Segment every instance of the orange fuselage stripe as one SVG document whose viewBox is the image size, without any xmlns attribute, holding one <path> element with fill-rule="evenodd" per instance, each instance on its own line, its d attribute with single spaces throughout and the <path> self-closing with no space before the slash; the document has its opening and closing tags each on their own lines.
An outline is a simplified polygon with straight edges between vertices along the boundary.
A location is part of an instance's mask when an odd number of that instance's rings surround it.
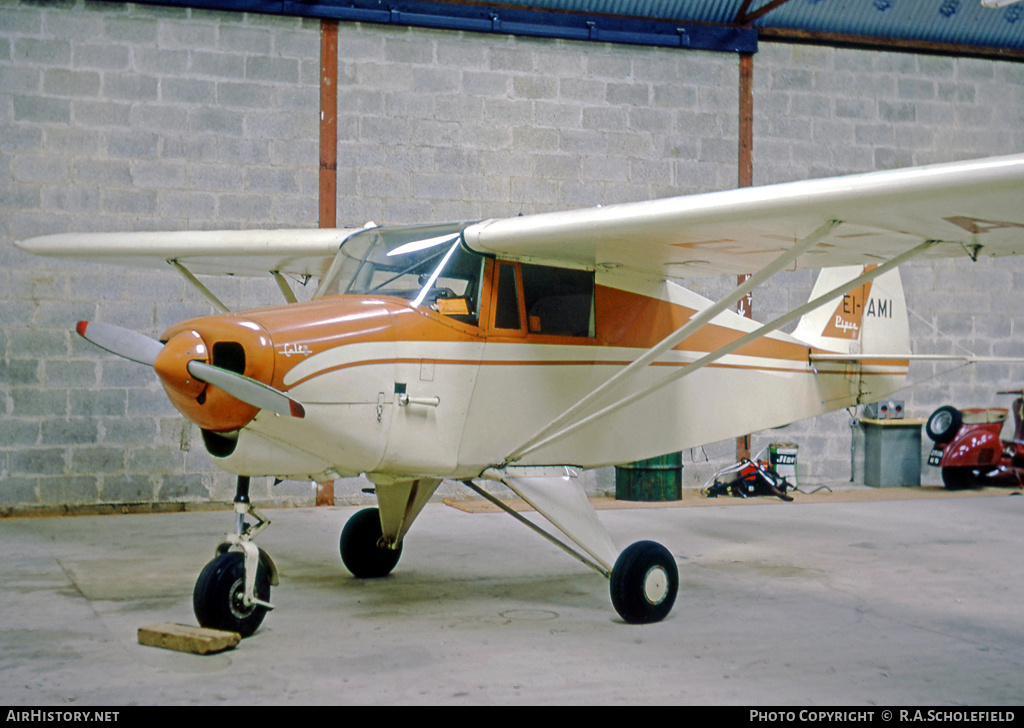
<svg viewBox="0 0 1024 728">
<path fill-rule="evenodd" d="M 385 343 L 491 343 L 540 347 L 544 345 L 599 348 L 648 349 L 687 323 L 697 311 L 668 301 L 600 285 L 595 290 L 596 335 L 592 338 L 533 334 L 524 330 L 511 336 L 491 330 L 485 319 L 481 327 L 456 321 L 435 312 L 412 308 L 406 300 L 386 297 L 344 296 L 325 297 L 308 303 L 205 317 L 176 325 L 171 332 L 194 328 L 230 338 L 229 332 L 236 327 L 253 328 L 254 323 L 269 334 L 276 354 L 273 370 L 271 385 L 282 389 L 287 372 L 307 358 L 348 344 Z M 384 357 L 338 363 L 291 383 L 293 387 L 323 373 L 359 366 L 429 362 L 445 365 L 514 366 L 627 366 L 631 360 L 571 359 L 540 360 L 512 358 L 498 360 L 431 357 Z M 819 351 L 802 344 L 764 337 L 737 350 L 733 355 L 781 362 L 779 366 L 719 362 L 711 365 L 720 368 L 796 372 L 792 364 L 809 365 L 809 354 Z M 742 336 L 746 332 L 709 323 L 674 349 L 700 355 L 715 351 Z M 897 360 L 872 363 L 880 368 L 905 367 L 906 363 Z M 689 363 L 660 361 L 653 366 L 684 367 Z"/>
</svg>

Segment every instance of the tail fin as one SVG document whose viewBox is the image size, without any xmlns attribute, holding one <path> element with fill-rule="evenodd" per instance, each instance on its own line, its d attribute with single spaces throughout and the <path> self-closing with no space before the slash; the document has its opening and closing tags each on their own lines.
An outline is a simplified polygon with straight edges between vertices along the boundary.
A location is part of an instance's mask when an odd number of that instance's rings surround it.
<svg viewBox="0 0 1024 728">
<path fill-rule="evenodd" d="M 806 314 L 801 318 L 793 336 L 815 348 L 841 355 L 900 355 L 910 354 L 909 327 L 905 297 L 898 269 L 894 269 Z M 811 300 L 858 277 L 866 270 L 858 266 L 822 268 L 811 295 Z"/>
</svg>

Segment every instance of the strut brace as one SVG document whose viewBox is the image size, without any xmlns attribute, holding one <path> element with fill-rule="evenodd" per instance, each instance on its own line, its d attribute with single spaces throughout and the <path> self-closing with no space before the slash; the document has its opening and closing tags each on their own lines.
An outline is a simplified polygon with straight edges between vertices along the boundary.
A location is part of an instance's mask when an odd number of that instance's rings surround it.
<svg viewBox="0 0 1024 728">
<path fill-rule="evenodd" d="M 570 407 L 541 430 L 510 453 L 506 459 L 507 463 L 515 462 L 526 454 L 551 441 L 551 433 L 560 438 L 563 431 L 557 429 L 584 413 L 603 396 L 621 386 L 622 382 L 654 362 L 657 358 L 671 350 L 706 324 L 777 273 L 796 261 L 798 257 L 826 238 L 842 221 L 831 220 L 818 228 L 736 287 L 731 293 L 697 314 L 686 323 Z"/>
<path fill-rule="evenodd" d="M 922 254 L 941 241 L 930 240 L 924 242 L 850 281 L 830 291 L 695 361 L 638 392 L 620 399 L 590 415 L 578 419 L 557 430 L 550 426 L 509 455 L 507 462 L 514 462 L 531 452 L 575 432 L 586 425 L 638 400 L 665 386 L 706 366 L 740 348 L 783 326 L 802 315 L 823 305 L 829 301 L 874 279 L 905 262 Z M 582 403 L 592 404 L 596 390 L 569 409 L 574 415 L 580 413 Z M 678 334 L 689 327 L 689 323 L 655 347 L 663 350 L 665 344 L 674 339 L 682 340 Z M 617 375 L 622 375 L 646 357 L 640 357 Z M 722 300 L 726 301 L 735 297 L 742 286 Z M 561 424 L 569 419 L 563 415 L 554 422 Z M 654 359 L 647 357 L 644 366 Z"/>
</svg>

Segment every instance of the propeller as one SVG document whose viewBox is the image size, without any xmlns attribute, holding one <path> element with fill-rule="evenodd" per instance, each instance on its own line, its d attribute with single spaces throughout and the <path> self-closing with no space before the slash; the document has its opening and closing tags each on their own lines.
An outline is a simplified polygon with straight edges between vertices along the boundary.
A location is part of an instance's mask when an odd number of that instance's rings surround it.
<svg viewBox="0 0 1024 728">
<path fill-rule="evenodd" d="M 257 380 L 239 373 L 197 360 L 187 361 L 186 369 L 193 378 L 216 387 L 239 400 L 255 407 L 282 415 L 300 418 L 305 417 L 305 410 L 302 404 L 285 393 Z M 164 344 L 139 333 L 113 325 L 95 322 L 79 321 L 76 327 L 77 333 L 90 342 L 111 353 L 138 363 L 154 367 L 158 357 L 164 350 Z"/>
<path fill-rule="evenodd" d="M 163 349 L 163 344 L 142 334 L 116 326 L 97 322 L 79 321 L 76 327 L 77 333 L 88 341 L 111 353 L 141 364 L 153 366 L 156 358 Z"/>
<path fill-rule="evenodd" d="M 306 415 L 303 405 L 286 394 L 257 380 L 220 367 L 193 360 L 187 363 L 187 371 L 197 379 L 217 387 L 238 399 L 256 407 L 282 415 L 302 418 Z"/>
</svg>

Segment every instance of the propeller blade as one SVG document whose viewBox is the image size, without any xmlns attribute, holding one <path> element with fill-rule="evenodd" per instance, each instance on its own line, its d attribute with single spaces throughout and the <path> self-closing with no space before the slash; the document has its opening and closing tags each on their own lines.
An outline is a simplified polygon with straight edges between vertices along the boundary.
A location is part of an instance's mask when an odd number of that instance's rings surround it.
<svg viewBox="0 0 1024 728">
<path fill-rule="evenodd" d="M 79 321 L 76 327 L 77 333 L 88 341 L 111 353 L 141 364 L 152 366 L 157 356 L 163 348 L 163 344 L 142 334 L 116 326 L 97 322 Z"/>
<path fill-rule="evenodd" d="M 282 415 L 300 418 L 306 416 L 303 405 L 286 394 L 257 380 L 220 367 L 193 360 L 187 364 L 188 373 L 199 380 L 215 386 L 234 397 L 253 406 Z"/>
</svg>

